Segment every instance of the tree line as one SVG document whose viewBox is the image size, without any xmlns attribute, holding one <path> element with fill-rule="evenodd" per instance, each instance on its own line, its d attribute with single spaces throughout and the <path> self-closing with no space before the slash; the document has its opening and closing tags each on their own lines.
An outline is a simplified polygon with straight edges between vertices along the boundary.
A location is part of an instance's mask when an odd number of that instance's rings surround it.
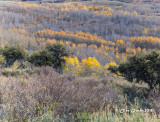
<svg viewBox="0 0 160 122">
<path fill-rule="evenodd" d="M 151 89 L 152 89 L 158 86 L 160 89 L 160 55 L 157 51 L 153 51 L 150 53 L 146 54 L 140 53 L 140 52 L 134 55 L 129 57 L 125 62 L 121 63 L 118 65 L 110 65 L 108 69 L 109 70 L 119 76 L 123 76 L 125 78 L 130 82 L 140 83 L 143 82 L 147 83 L 150 88 Z M 24 62 L 27 61 L 33 65 L 37 67 L 44 66 L 50 66 L 57 70 L 60 73 L 62 73 L 66 62 L 65 57 L 69 57 L 69 51 L 67 51 L 66 47 L 60 44 L 47 44 L 45 48 L 43 50 L 39 51 L 36 52 L 31 55 L 29 55 L 27 51 L 25 51 L 22 47 L 18 45 L 14 46 L 7 46 L 3 48 L 2 47 L 0 51 L 1 55 L 5 58 L 5 67 L 10 67 L 17 61 L 21 62 L 18 68 L 25 68 Z"/>
<path fill-rule="evenodd" d="M 59 73 L 62 73 L 62 70 L 65 63 L 64 57 L 68 57 L 69 56 L 69 52 L 67 50 L 63 45 L 59 44 L 47 44 L 45 48 L 45 49 L 36 52 L 29 56 L 28 52 L 24 50 L 25 49 L 18 45 L 14 46 L 7 46 L 3 48 L 2 48 L 0 52 L 3 57 L 4 55 L 5 61 L 5 67 L 10 67 L 17 61 L 21 62 L 20 63 L 20 66 L 17 68 L 25 68 L 24 62 L 27 61 L 35 66 L 39 67 L 40 66 L 51 66 L 56 69 Z"/>
</svg>

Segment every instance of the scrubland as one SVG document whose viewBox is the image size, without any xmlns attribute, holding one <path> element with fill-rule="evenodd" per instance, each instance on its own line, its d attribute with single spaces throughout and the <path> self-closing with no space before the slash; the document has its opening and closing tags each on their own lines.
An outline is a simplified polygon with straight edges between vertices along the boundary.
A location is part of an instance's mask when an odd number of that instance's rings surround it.
<svg viewBox="0 0 160 122">
<path fill-rule="evenodd" d="M 42 67 L 40 68 L 35 68 L 30 74 L 24 70 L 20 70 L 24 74 L 11 76 L 6 77 L 1 75 L 1 111 L 0 116 L 2 121 L 46 121 L 44 122 L 51 121 L 108 121 L 158 121 L 159 114 L 159 110 L 158 108 L 159 104 L 157 96 L 151 92 L 149 96 L 147 93 L 147 86 L 144 84 L 140 86 L 136 84 L 135 89 L 127 80 L 110 77 L 105 77 L 100 79 L 93 77 L 76 77 L 69 73 L 59 75 L 52 67 Z M 138 110 L 143 109 L 153 109 L 153 112 L 134 112 L 134 109 Z M 120 113 L 123 109 L 129 109 L 133 111 L 128 112 Z"/>
<path fill-rule="evenodd" d="M 35 67 L 25 61 L 26 69 L 18 69 L 19 63 L 17 60 L 11 68 L 5 68 L 2 64 L 7 63 L 1 54 L 0 56 L 1 69 L 0 74 L 0 121 L 15 121 L 20 122 L 24 121 L 47 122 L 53 121 L 58 122 L 60 121 L 65 122 L 91 122 L 129 122 L 127 121 L 136 122 L 153 122 L 160 121 L 160 100 L 159 89 L 149 89 L 148 85 L 143 82 L 139 83 L 130 83 L 123 77 L 112 73 L 108 70 L 109 66 L 118 66 L 126 61 L 130 55 L 141 53 L 145 54 L 155 50 L 159 53 L 160 49 L 160 15 L 160 5 L 159 1 L 151 1 L 121 0 L 77 1 L 62 1 L 59 3 L 55 2 L 43 1 L 39 2 L 35 1 L 0 1 L 0 46 L 2 50 L 5 46 L 20 45 L 31 55 L 36 52 L 43 50 L 48 43 L 53 44 L 59 43 L 65 46 L 70 53 L 70 57 L 64 57 L 66 62 L 63 68 L 63 74 L 56 73 L 56 70 L 49 66 L 41 67 Z M 151 110 L 148 112 L 136 112 L 133 110 Z M 129 110 L 129 112 L 123 111 L 124 110 Z"/>
</svg>

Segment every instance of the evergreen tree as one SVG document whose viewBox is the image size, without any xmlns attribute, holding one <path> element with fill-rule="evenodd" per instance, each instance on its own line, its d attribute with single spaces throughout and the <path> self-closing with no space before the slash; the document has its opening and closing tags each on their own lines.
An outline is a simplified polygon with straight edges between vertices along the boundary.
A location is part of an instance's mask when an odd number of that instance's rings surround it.
<svg viewBox="0 0 160 122">
<path fill-rule="evenodd" d="M 6 63 L 6 67 L 11 67 L 17 59 L 19 61 L 21 62 L 21 65 L 23 65 L 23 62 L 26 58 L 28 54 L 27 53 L 23 48 L 18 45 L 14 46 L 9 46 L 11 47 L 7 46 L 5 48 L 1 49 L 1 52 L 4 57 L 5 57 Z"/>
<path fill-rule="evenodd" d="M 35 53 L 29 57 L 31 58 L 28 59 L 28 61 L 36 66 L 51 66 L 56 69 L 58 69 L 56 70 L 60 73 L 62 73 L 63 67 L 64 63 L 65 65 L 65 61 L 64 57 L 68 57 L 69 55 L 66 49 L 63 45 L 59 44 L 48 44 L 45 49 L 39 52 Z"/>
<path fill-rule="evenodd" d="M 128 58 L 128 59 L 125 63 L 121 63 L 118 67 L 114 66 L 109 67 L 108 69 L 114 73 L 118 75 L 120 75 L 126 78 L 128 81 L 133 82 L 133 81 L 139 83 L 141 81 L 142 81 L 148 84 L 150 88 L 151 89 L 152 89 L 157 86 L 158 84 L 160 89 L 160 57 L 158 52 L 154 51 L 150 53 L 145 55 L 139 54 L 137 54 Z"/>
</svg>

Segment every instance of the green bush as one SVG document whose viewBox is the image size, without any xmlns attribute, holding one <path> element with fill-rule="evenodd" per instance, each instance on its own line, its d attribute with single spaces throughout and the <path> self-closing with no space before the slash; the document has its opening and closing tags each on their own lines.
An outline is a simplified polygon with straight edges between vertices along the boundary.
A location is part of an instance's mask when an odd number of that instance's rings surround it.
<svg viewBox="0 0 160 122">
<path fill-rule="evenodd" d="M 120 75 L 124 77 L 129 81 L 132 82 L 134 81 L 138 83 L 142 81 L 148 84 L 151 89 L 152 89 L 158 85 L 160 89 L 160 54 L 155 51 L 154 51 L 150 53 L 145 55 L 141 54 L 137 54 L 129 57 L 128 59 L 125 63 L 121 63 L 118 67 L 109 67 L 109 70 L 114 73 L 118 75 Z"/>
<path fill-rule="evenodd" d="M 28 60 L 30 63 L 38 67 L 39 66 L 48 66 L 46 65 L 50 66 L 54 66 L 53 61 L 54 63 L 54 58 L 51 53 L 52 52 L 50 52 L 46 50 L 42 50 L 41 52 L 37 52 L 30 56 L 30 58 Z"/>
<path fill-rule="evenodd" d="M 9 46 L 11 47 L 7 46 L 5 48 L 1 49 L 1 54 L 5 57 L 6 63 L 6 67 L 11 67 L 17 59 L 19 61 L 21 62 L 21 66 L 23 66 L 23 62 L 26 58 L 28 54 L 27 54 L 23 48 L 18 45 L 16 46 Z"/>
<path fill-rule="evenodd" d="M 37 52 L 30 56 L 28 60 L 30 63 L 38 67 L 39 66 L 51 66 L 56 69 L 59 71 L 57 72 L 62 72 L 63 66 L 65 63 L 64 57 L 69 55 L 66 49 L 63 45 L 59 44 L 51 44 L 53 45 L 48 44 L 45 49 L 39 52 Z"/>
</svg>

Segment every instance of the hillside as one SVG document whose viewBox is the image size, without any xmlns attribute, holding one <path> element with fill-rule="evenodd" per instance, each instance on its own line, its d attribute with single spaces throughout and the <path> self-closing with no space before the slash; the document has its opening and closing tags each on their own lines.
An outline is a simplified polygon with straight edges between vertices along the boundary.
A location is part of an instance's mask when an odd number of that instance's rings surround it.
<svg viewBox="0 0 160 122">
<path fill-rule="evenodd" d="M 61 121 L 67 122 L 70 121 L 81 121 L 81 119 L 88 119 L 96 122 L 104 120 L 105 121 L 135 121 L 158 121 L 160 115 L 159 94 L 160 90 L 159 81 L 160 70 L 159 66 L 160 40 L 160 4 L 159 0 L 73 0 L 19 0 L 5 1 L 0 1 L 0 69 L 0 120 L 5 121 Z M 68 54 L 62 54 L 58 61 L 66 62 L 59 68 L 64 71 L 57 73 L 58 69 L 52 69 L 56 67 L 55 62 L 61 65 L 54 57 L 50 58 L 51 55 L 57 56 L 59 52 L 55 49 L 49 52 L 47 45 L 51 45 L 61 49 L 62 45 Z M 125 112 L 121 114 L 117 112 L 125 108 L 130 110 L 131 108 L 152 110 L 154 111 L 140 114 L 133 114 Z M 14 66 L 8 67 L 7 65 L 10 54 L 16 60 L 10 59 Z M 36 61 L 38 66 L 31 62 L 31 56 Z M 25 54 L 18 59 L 17 53 L 22 54 L 24 50 Z M 155 90 L 149 86 L 154 81 Z M 138 74 L 140 69 L 144 70 L 144 74 Z M 106 117 L 112 113 L 111 118 Z M 53 62 L 47 61 L 53 58 Z M 7 49 L 14 53 L 7 52 Z M 20 69 L 22 65 L 24 69 Z M 132 76 L 134 77 L 130 83 Z M 44 62 L 39 62 L 44 59 Z M 148 80 L 153 79 L 152 82 Z M 129 56 L 134 56 L 129 58 Z M 47 67 L 42 67 L 47 65 Z M 146 78 L 141 77 L 146 76 Z"/>
<path fill-rule="evenodd" d="M 152 36 L 155 37 L 159 37 L 159 31 L 160 33 L 159 27 L 160 23 L 159 22 L 159 3 L 141 3 L 138 7 L 136 3 L 129 3 L 113 1 L 100 1 L 98 2 L 80 2 L 58 3 L 45 3 L 39 4 L 8 2 L 1 2 L 1 13 L 0 15 L 2 19 L 0 24 L 2 33 L 4 32 L 1 43 L 2 47 L 6 43 L 12 44 L 18 43 L 16 44 L 22 43 L 23 47 L 24 47 L 31 52 L 35 51 L 39 45 L 36 45 L 36 38 L 35 33 L 39 31 L 46 30 L 51 30 L 59 32 L 62 31 L 70 31 L 74 33 L 79 31 L 93 35 L 95 34 L 101 38 L 105 41 L 110 41 L 115 44 L 110 44 L 115 48 L 117 40 L 123 40 L 123 49 L 118 49 L 120 50 L 116 52 L 122 52 L 126 53 L 126 47 L 133 50 L 139 47 L 129 42 L 131 37 L 135 37 L 137 38 L 145 36 L 148 37 Z M 92 42 L 88 40 L 87 45 L 94 45 L 100 47 L 101 42 L 96 41 Z M 88 54 L 87 56 L 83 56 L 83 58 L 95 55 L 96 54 Z M 9 35 L 4 34 L 9 32 L 13 33 Z M 78 44 L 80 42 L 73 41 L 73 43 Z M 63 37 L 59 37 L 59 40 L 63 40 Z M 46 42 L 46 38 L 45 40 L 42 42 Z M 16 32 L 16 37 L 14 36 Z M 142 47 L 139 45 L 140 49 Z M 108 45 L 103 43 L 105 45 L 106 46 Z M 29 42 L 29 46 L 27 46 Z M 98 57 L 96 57 L 99 61 Z M 84 42 L 82 41 L 80 43 Z M 80 56 L 77 57 L 80 58 Z"/>
</svg>

